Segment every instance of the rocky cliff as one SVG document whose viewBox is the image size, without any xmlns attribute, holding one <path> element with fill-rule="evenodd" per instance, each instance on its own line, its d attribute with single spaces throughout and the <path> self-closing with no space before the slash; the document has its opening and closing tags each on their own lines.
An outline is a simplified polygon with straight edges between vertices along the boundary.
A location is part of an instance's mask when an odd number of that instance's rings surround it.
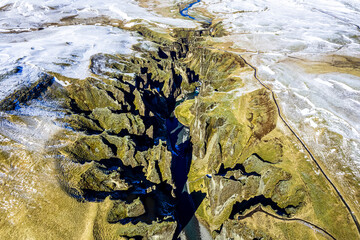
<svg viewBox="0 0 360 240">
<path fill-rule="evenodd" d="M 167 33 L 158 33 L 152 26 L 137 24 L 128 29 L 151 42 L 151 48 L 145 48 L 140 44 L 133 47 L 136 54 L 131 56 L 102 54 L 92 56 L 89 68 L 93 76 L 85 79 L 74 79 L 52 72 L 40 77 L 38 82 L 14 93 L 0 103 L 2 110 L 10 111 L 31 104 L 32 100 L 40 98 L 47 102 L 56 101 L 62 114 L 57 120 L 66 127 L 51 138 L 46 144 L 53 147 L 47 149 L 47 154 L 55 159 L 58 182 L 64 192 L 80 204 L 96 206 L 88 233 L 95 239 L 176 239 L 194 215 L 200 223 L 206 227 L 214 239 L 357 239 L 357 233 L 351 217 L 333 189 L 306 154 L 297 140 L 279 119 L 278 111 L 270 91 L 264 88 L 252 78 L 252 70 L 239 55 L 212 48 L 215 37 L 225 34 L 219 23 L 200 30 L 184 29 L 174 29 Z M 74 238 L 70 231 L 63 236 Z"/>
</svg>

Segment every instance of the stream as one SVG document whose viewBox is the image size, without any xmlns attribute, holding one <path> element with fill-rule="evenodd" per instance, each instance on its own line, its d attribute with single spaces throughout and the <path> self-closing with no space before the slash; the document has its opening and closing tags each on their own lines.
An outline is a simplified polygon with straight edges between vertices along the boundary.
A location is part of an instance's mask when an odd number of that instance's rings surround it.
<svg viewBox="0 0 360 240">
<path fill-rule="evenodd" d="M 174 117 L 167 120 L 167 127 L 171 144 L 173 151 L 173 155 L 176 158 L 175 163 L 174 179 L 177 187 L 176 194 L 178 198 L 178 202 L 176 212 L 182 213 L 178 215 L 180 227 L 177 228 L 182 231 L 175 233 L 179 240 L 205 240 L 212 239 L 210 232 L 198 220 L 195 215 L 198 206 L 194 202 L 201 203 L 202 199 L 198 199 L 195 202 L 188 186 L 187 175 L 190 169 L 192 154 L 192 146 L 191 146 L 189 129 L 184 126 Z M 196 21 L 211 24 L 211 21 L 196 18 L 188 14 L 189 9 L 202 0 L 197 0 L 185 6 L 180 12 L 181 15 Z M 185 99 L 191 99 L 195 98 L 198 92 L 194 94 L 189 94 Z"/>
<path fill-rule="evenodd" d="M 196 4 L 200 2 L 202 0 L 197 0 L 187 5 L 181 10 L 180 9 L 180 14 L 185 17 L 189 18 L 196 21 L 203 22 L 210 24 L 213 22 L 211 20 L 199 19 L 194 17 L 190 15 L 189 14 L 188 12 L 190 8 L 194 6 Z"/>
<path fill-rule="evenodd" d="M 172 168 L 174 179 L 176 186 L 176 195 L 178 200 L 177 202 L 176 209 L 179 226 L 175 235 L 178 239 L 185 240 L 205 240 L 212 239 L 210 232 L 201 224 L 195 216 L 195 213 L 205 195 L 195 197 L 189 190 L 187 179 L 188 171 L 189 173 L 192 157 L 192 145 L 190 141 L 190 130 L 179 122 L 173 114 L 172 117 L 167 120 L 166 125 L 173 155 L 174 165 Z M 186 99 L 191 99 L 196 98 L 197 92 L 187 95 Z M 182 99 L 179 103 L 183 101 Z M 200 198 L 194 200 L 195 198 Z"/>
</svg>

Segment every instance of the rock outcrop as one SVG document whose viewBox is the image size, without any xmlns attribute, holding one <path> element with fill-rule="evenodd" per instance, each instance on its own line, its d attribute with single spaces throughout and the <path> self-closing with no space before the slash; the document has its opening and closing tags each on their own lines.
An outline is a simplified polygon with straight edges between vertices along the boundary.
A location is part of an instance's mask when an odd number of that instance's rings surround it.
<svg viewBox="0 0 360 240">
<path fill-rule="evenodd" d="M 80 202 L 93 203 L 99 208 L 95 214 L 92 234 L 97 239 L 175 239 L 194 215 L 209 231 L 214 239 L 304 239 L 334 236 L 338 239 L 353 239 L 354 227 L 348 214 L 332 189 L 301 149 L 294 138 L 284 127 L 278 116 L 278 110 L 269 91 L 263 88 L 250 78 L 252 71 L 238 55 L 210 47 L 212 37 L 224 35 L 221 23 L 204 30 L 175 29 L 170 33 L 158 33 L 150 27 L 138 24 L 130 28 L 153 43 L 152 50 L 144 49 L 139 45 L 134 46 L 135 56 L 97 54 L 91 58 L 90 70 L 93 76 L 83 80 L 67 78 L 57 73 L 50 73 L 41 77 L 40 81 L 29 88 L 15 93 L 0 103 L 1 109 L 10 110 L 23 106 L 42 94 L 44 98 L 58 101 L 65 116 L 59 119 L 67 128 L 52 138 L 51 144 L 58 147 L 49 150 L 56 157 L 59 182 L 63 190 Z M 181 203 L 185 198 L 194 209 L 180 209 Z M 63 86 L 53 83 L 54 77 L 68 83 Z"/>
</svg>

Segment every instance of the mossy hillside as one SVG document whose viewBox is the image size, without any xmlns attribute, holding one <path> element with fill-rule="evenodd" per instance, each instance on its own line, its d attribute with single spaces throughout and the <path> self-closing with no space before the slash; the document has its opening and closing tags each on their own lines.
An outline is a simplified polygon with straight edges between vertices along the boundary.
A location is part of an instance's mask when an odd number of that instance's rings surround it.
<svg viewBox="0 0 360 240">
<path fill-rule="evenodd" d="M 68 126 L 79 132 L 59 151 L 67 162 L 59 168 L 62 177 L 61 181 L 65 190 L 83 200 L 95 199 L 104 202 L 98 206 L 110 213 L 106 217 L 97 212 L 93 227 L 95 236 L 103 234 L 111 239 L 116 234 L 124 237 L 141 236 L 150 238 L 149 232 L 153 235 L 162 238 L 175 229 L 176 225 L 170 211 L 172 207 L 175 187 L 172 172 L 172 155 L 170 147 L 166 141 L 167 137 L 165 119 L 170 116 L 176 103 L 176 99 L 189 92 L 180 88 L 186 85 L 188 89 L 194 89 L 196 76 L 181 59 L 186 57 L 186 43 L 178 43 L 168 46 L 162 46 L 153 51 L 145 51 L 141 50 L 142 58 L 121 56 L 97 55 L 92 58 L 90 68 L 93 73 L 93 77 L 82 80 L 61 78 L 69 83 L 64 88 L 66 92 L 67 100 L 63 103 L 69 114 L 64 120 Z M 155 198 L 159 209 L 145 212 L 145 216 L 124 210 L 129 204 L 125 198 L 126 194 L 139 196 L 145 210 L 149 208 L 142 199 Z M 115 199 L 109 198 L 103 197 L 115 195 Z M 122 219 L 127 219 L 128 224 L 123 223 Z"/>
<path fill-rule="evenodd" d="M 171 167 L 172 156 L 170 151 L 168 151 L 166 143 L 160 140 L 158 145 L 156 145 L 152 148 L 147 151 L 138 152 L 135 157 L 138 162 L 142 162 L 146 163 L 147 170 L 146 171 L 146 175 L 147 179 L 155 183 L 166 182 L 174 187 L 173 182 L 172 176 Z"/>
<path fill-rule="evenodd" d="M 119 200 L 121 201 L 113 201 L 113 206 L 107 217 L 107 221 L 111 223 L 115 223 L 119 221 L 128 217 L 137 217 L 142 215 L 145 213 L 145 209 L 143 204 L 139 198 L 136 199 L 128 204 L 126 202 Z"/>
<path fill-rule="evenodd" d="M 150 223 L 139 222 L 135 224 L 131 222 L 123 225 L 121 224 L 109 224 L 108 221 L 109 216 L 114 216 L 114 213 L 110 212 L 119 206 L 117 202 L 111 201 L 108 197 L 94 209 L 95 213 L 91 229 L 92 231 L 89 236 L 93 237 L 95 239 L 109 240 L 116 239 L 126 239 L 137 238 L 141 237 L 145 239 L 168 239 L 172 237 L 176 229 L 177 223 L 170 220 L 168 221 L 162 221 L 158 222 L 154 221 Z M 131 204 L 125 204 L 125 208 L 124 212 L 128 212 L 132 207 L 137 206 L 141 210 L 141 205 L 138 200 L 134 200 Z M 142 211 L 139 211 L 139 215 L 142 212 Z"/>
<path fill-rule="evenodd" d="M 191 49 L 191 53 L 188 55 L 187 62 L 192 70 L 193 68 L 195 72 L 200 75 L 203 80 L 201 84 L 207 85 L 211 85 L 212 88 L 218 91 L 229 91 L 238 88 L 242 87 L 244 84 L 241 78 L 237 77 L 242 73 L 251 70 L 247 67 L 246 67 L 244 62 L 239 56 L 214 49 L 209 49 L 205 47 L 194 45 Z"/>
<path fill-rule="evenodd" d="M 179 121 L 180 122 L 185 126 L 189 127 L 194 119 L 195 115 L 192 113 L 190 109 L 193 107 L 195 100 L 187 100 L 175 109 L 175 115 Z"/>
<path fill-rule="evenodd" d="M 338 238 L 353 239 L 354 228 L 341 203 L 323 178 L 317 174 L 315 166 L 304 155 L 293 137 L 286 131 L 277 117 L 276 109 L 269 92 L 263 89 L 240 94 L 233 90 L 248 84 L 238 76 L 250 70 L 238 56 L 212 49 L 207 49 L 203 41 L 207 35 L 207 31 L 193 33 L 181 30 L 171 36 L 164 32 L 158 34 L 154 29 L 148 30 L 146 26 L 133 28 L 147 38 L 158 43 L 156 50 L 147 51 L 140 49 L 141 57 L 114 55 L 98 55 L 92 58 L 90 68 L 94 76 L 83 80 L 62 78 L 70 84 L 64 87 L 65 94 L 61 94 L 68 117 L 63 121 L 78 132 L 70 134 L 70 138 L 54 139 L 69 145 L 59 150 L 65 160 L 63 164 L 69 166 L 68 172 L 61 166 L 59 175 L 60 183 L 68 193 L 85 201 L 90 200 L 99 202 L 84 205 L 89 206 L 90 220 L 84 225 L 85 233 L 97 239 L 116 239 L 120 237 L 172 238 L 177 225 L 171 215 L 147 215 L 145 198 L 150 194 L 171 208 L 174 187 L 170 168 L 173 161 L 167 139 L 164 119 L 171 115 L 177 99 L 199 86 L 197 79 L 201 82 L 200 94 L 193 100 L 184 101 L 174 112 L 179 120 L 189 127 L 193 149 L 193 157 L 188 178 L 190 192 L 201 192 L 207 194 L 195 214 L 201 222 L 212 231 L 213 236 L 245 237 L 242 232 L 254 237 L 287 239 L 304 232 L 303 236 L 318 237 L 316 233 L 302 224 L 294 223 L 289 227 L 280 220 L 267 216 L 237 220 L 233 205 L 258 196 L 265 196 L 282 208 L 291 217 L 303 218 L 327 229 Z M 141 191 L 139 201 L 132 205 L 133 200 L 122 199 L 121 193 L 137 195 Z M 146 222 L 139 221 L 145 213 L 148 218 Z M 265 207 L 266 211 L 277 214 L 271 207 Z M 252 206 L 241 214 L 249 212 L 256 206 Z M 129 218 L 129 223 L 120 223 L 125 218 Z M 123 210 L 131 206 L 136 207 L 132 210 Z M 111 224 L 108 216 L 112 216 Z"/>
<path fill-rule="evenodd" d="M 258 144 L 254 144 L 249 146 L 250 149 L 252 146 L 256 146 L 256 150 L 257 155 L 265 161 L 271 163 L 279 163 L 282 161 L 282 157 L 284 156 L 283 152 L 283 148 L 282 141 L 278 138 L 268 138 L 266 135 L 265 137 L 260 140 L 262 141 L 258 141 Z M 250 152 L 254 152 L 256 151 L 249 150 L 247 151 Z"/>
<path fill-rule="evenodd" d="M 202 188 L 194 189 L 194 191 L 198 191 L 201 189 L 206 191 L 208 197 L 204 199 L 204 200 L 199 207 L 197 213 L 200 218 L 203 222 L 205 220 L 211 231 L 217 230 L 221 227 L 225 220 L 229 219 L 232 213 L 233 205 L 237 202 L 241 201 L 246 200 L 257 194 L 260 182 L 260 177 L 252 177 L 238 181 L 231 179 L 227 179 L 220 176 L 214 176 L 211 178 L 204 178 L 204 182 Z M 191 188 L 195 186 L 191 186 Z"/>
<path fill-rule="evenodd" d="M 341 218 L 343 223 L 351 224 L 348 214 L 337 197 L 332 192 L 331 188 L 323 177 L 317 174 L 314 166 L 305 156 L 290 133 L 279 129 L 285 129 L 278 120 L 277 110 L 268 91 L 264 89 L 238 96 L 224 88 L 218 90 L 228 82 L 227 74 L 236 71 L 241 72 L 231 61 L 221 60 L 225 67 L 210 67 L 212 62 L 218 62 L 211 59 L 210 54 L 196 58 L 189 54 L 188 61 L 199 75 L 201 79 L 205 79 L 201 86 L 200 93 L 194 100 L 186 101 L 175 110 L 176 116 L 184 125 L 189 126 L 193 145 L 193 160 L 189 174 L 189 183 L 191 191 L 199 191 L 208 194 L 198 208 L 197 215 L 211 230 L 217 229 L 230 215 L 229 210 L 234 202 L 229 203 L 217 217 L 213 212 L 219 207 L 217 199 L 212 200 L 209 191 L 211 185 L 204 182 L 212 182 L 222 163 L 225 168 L 232 168 L 239 164 L 244 164 L 246 173 L 255 172 L 261 175 L 261 187 L 257 188 L 257 192 L 269 197 L 292 216 L 301 217 L 321 226 L 325 226 L 338 236 L 345 236 L 353 237 L 354 225 L 349 229 L 330 222 L 320 213 L 325 210 L 327 219 L 337 219 Z M 261 161 L 256 161 L 250 164 L 248 159 L 254 154 L 260 157 Z M 328 192 L 326 197 L 311 197 L 319 191 Z M 217 69 L 227 70 L 226 74 L 222 73 L 216 74 Z M 311 175 L 312 180 L 303 178 L 303 174 Z M 198 47 L 197 51 L 212 52 Z M 334 204 L 340 208 L 334 209 L 328 204 Z M 214 177 L 209 180 L 206 174 L 210 174 Z M 312 185 L 312 189 L 307 188 L 308 183 Z M 328 203 L 320 206 L 323 201 Z M 240 198 L 239 202 L 246 200 Z M 228 131 L 232 128 L 236 131 Z M 324 191 L 323 187 L 329 189 Z M 238 67 L 242 65 L 238 62 Z M 319 209 L 314 211 L 314 207 Z M 222 124 L 218 124 L 220 120 Z"/>
<path fill-rule="evenodd" d="M 139 51 L 144 51 L 143 55 L 148 55 L 144 58 L 134 57 L 130 59 L 128 57 L 119 55 L 114 56 L 98 54 L 98 55 L 92 57 L 92 61 L 91 68 L 94 73 L 105 76 L 118 79 L 124 82 L 130 83 L 132 86 L 139 87 L 137 90 L 144 88 L 148 90 L 156 89 L 158 93 L 163 93 L 168 98 L 172 93 L 173 89 L 171 80 L 173 80 L 172 76 L 179 73 L 176 67 L 171 71 L 167 71 L 173 68 L 169 53 L 165 53 L 160 47 L 157 51 L 146 51 L 140 48 Z M 134 74 L 138 77 L 134 81 Z M 122 88 L 124 86 L 115 86 L 118 88 Z M 103 71 L 103 68 L 108 69 L 108 71 Z M 172 47 L 164 47 L 170 49 Z M 113 92 L 110 88 L 109 91 Z M 132 91 L 136 89 L 133 88 Z"/>
<path fill-rule="evenodd" d="M 120 137 L 106 134 L 105 132 L 99 135 L 81 136 L 72 144 L 62 150 L 62 153 L 69 158 L 80 163 L 89 162 L 92 164 L 97 164 L 92 161 L 100 161 L 104 159 L 109 159 L 116 158 L 121 160 L 125 166 L 135 167 L 140 166 L 144 167 L 144 171 L 147 172 L 147 176 L 151 182 L 153 174 L 160 174 L 155 182 L 156 183 L 160 183 L 160 179 L 169 183 L 172 184 L 172 174 L 170 170 L 171 160 L 171 153 L 167 150 L 166 143 L 160 140 L 159 144 L 152 147 L 144 151 L 138 150 L 135 143 L 128 136 Z M 84 172 L 88 171 L 88 167 L 86 167 Z M 117 151 L 113 151 L 115 147 Z M 91 181 L 97 182 L 95 179 Z M 157 167 L 159 167 L 159 173 L 157 168 Z M 69 172 L 67 175 L 71 175 Z"/>
<path fill-rule="evenodd" d="M 104 130 L 95 122 L 84 114 L 73 114 L 71 115 L 66 117 L 65 121 L 70 125 L 71 125 L 74 130 L 83 131 L 87 130 L 90 131 L 95 131 L 100 132 Z"/>
<path fill-rule="evenodd" d="M 2 172 L 7 177 L 2 177 L 0 187 L 2 194 L 2 201 L 0 212 L 0 225 L 1 223 L 0 235 L 2 239 L 64 239 L 81 238 L 88 222 L 91 222 L 91 218 L 88 214 L 91 203 L 82 203 L 71 197 L 65 192 L 61 188 L 58 182 L 55 160 L 46 156 L 43 152 L 28 148 L 27 143 L 23 144 L 12 140 L 4 135 L 0 134 L 0 167 Z M 26 116 L 28 120 L 33 117 Z M 14 120 L 13 124 L 17 124 Z"/>
<path fill-rule="evenodd" d="M 278 171 L 274 171 L 274 169 L 265 168 L 266 173 L 262 175 L 245 177 L 243 173 L 239 173 L 240 178 L 233 179 L 228 176 L 214 175 L 211 177 L 204 177 L 196 181 L 189 183 L 191 191 L 199 191 L 206 192 L 207 196 L 200 205 L 197 213 L 200 218 L 205 220 L 210 226 L 210 229 L 213 231 L 219 228 L 225 220 L 229 218 L 233 208 L 233 205 L 237 202 L 241 202 L 260 195 L 270 198 L 280 206 L 285 209 L 289 206 L 294 206 L 296 209 L 304 200 L 304 193 L 303 189 L 294 187 L 294 183 L 287 179 L 288 174 L 277 176 Z M 286 185 L 285 191 L 281 191 L 281 185 Z M 291 214 L 290 209 L 289 210 L 289 214 Z"/>
<path fill-rule="evenodd" d="M 123 191 L 128 190 L 131 186 L 125 181 L 121 178 L 121 173 L 115 170 L 111 171 L 106 171 L 102 170 L 102 166 L 100 164 L 93 162 L 89 162 L 84 164 L 80 164 L 72 162 L 63 162 L 59 167 L 61 170 L 61 176 L 62 181 L 61 183 L 64 188 L 69 190 L 74 194 L 82 195 L 83 191 L 90 190 L 105 192 L 118 191 Z"/>
<path fill-rule="evenodd" d="M 171 45 L 176 39 L 172 37 L 169 31 L 164 31 L 164 29 L 163 28 L 159 28 L 154 24 L 144 25 L 146 24 L 137 24 L 133 26 L 128 30 L 135 31 L 145 38 L 162 45 Z"/>
<path fill-rule="evenodd" d="M 205 97 L 201 97 L 202 94 L 190 103 L 186 101 L 176 109 L 176 114 L 180 121 L 183 119 L 185 125 L 190 125 L 193 147 L 193 157 L 197 161 L 193 161 L 189 176 L 189 182 L 207 174 L 216 173 L 219 169 L 221 163 L 228 167 L 234 164 L 232 155 L 240 155 L 242 151 L 241 146 L 246 146 L 252 138 L 259 139 L 275 128 L 275 123 L 274 110 L 268 111 L 268 115 L 261 114 L 265 108 L 267 111 L 269 107 L 269 94 L 262 90 L 249 95 L 250 103 L 248 104 L 245 96 L 240 100 L 234 101 L 233 96 L 214 92 Z M 229 210 L 224 210 L 225 216 L 221 216 L 217 218 L 212 214 L 205 218 L 209 220 L 216 225 L 215 229 L 220 226 L 222 221 L 229 217 L 233 205 L 236 201 L 234 201 L 226 207 Z M 250 105 L 249 111 L 241 117 L 245 123 L 250 121 L 250 124 L 239 124 L 238 115 L 234 109 L 234 102 L 247 103 L 240 109 L 246 109 L 246 106 Z M 211 202 L 205 207 L 207 199 L 205 199 L 199 209 L 203 207 L 207 208 L 213 204 Z M 269 189 L 272 189 L 276 183 L 280 181 L 280 178 L 269 185 Z M 235 148 L 229 141 L 229 138 L 239 145 Z M 204 187 L 198 189 L 194 188 L 193 191 L 204 191 Z M 191 116 L 192 121 L 186 121 L 187 115 Z M 265 181 L 270 177 L 265 175 Z M 180 114 L 185 112 L 185 117 Z M 286 180 L 290 177 L 284 176 Z M 188 106 L 193 102 L 193 106 Z M 224 109 L 229 109 L 229 111 L 224 111 Z M 202 210 L 206 216 L 206 211 Z M 210 197 L 213 194 L 208 193 Z M 189 108 L 189 112 L 185 111 Z M 229 137 L 221 137 L 225 135 Z M 238 129 L 244 129 L 243 131 Z M 239 136 L 238 138 L 233 136 Z M 230 153 L 230 156 L 226 155 Z"/>
<path fill-rule="evenodd" d="M 342 194 L 346 201 L 359 220 L 358 211 L 358 200 L 348 196 L 357 196 L 358 190 L 357 186 L 359 185 L 357 178 L 354 174 L 354 169 L 345 169 L 343 165 L 347 165 L 352 161 L 346 153 L 338 150 L 340 149 L 335 150 L 334 148 L 330 149 L 329 146 L 335 146 L 338 139 L 334 138 L 334 142 L 331 142 L 330 137 L 328 140 L 328 135 L 333 135 L 332 131 L 321 131 L 320 135 L 322 139 L 315 144 L 311 144 L 307 146 L 322 166 L 326 173 Z M 300 63 L 295 61 L 297 65 L 299 64 L 308 69 L 311 69 L 317 71 L 321 68 L 329 70 L 325 65 L 331 65 L 335 66 L 334 62 L 340 61 L 340 64 L 336 70 L 342 72 L 346 69 L 353 74 L 351 67 L 352 64 L 342 64 L 342 63 L 351 61 L 347 59 L 346 61 L 340 56 L 331 56 L 330 62 L 327 59 L 323 61 L 322 66 L 319 67 L 318 61 L 309 61 L 305 63 L 304 62 Z M 233 52 L 237 52 L 240 54 L 246 50 L 234 49 L 231 42 L 224 42 L 225 39 L 207 39 L 206 42 L 215 47 Z M 339 144 L 349 144 L 344 141 Z M 301 151 L 301 148 L 294 148 L 296 149 Z M 298 131 L 297 135 L 302 135 Z M 345 194 L 351 192 L 354 194 Z M 327 73 L 331 71 L 323 71 Z M 326 157 L 324 157 L 324 153 L 326 153 Z M 301 126 L 299 130 L 301 133 Z M 342 174 L 338 173 L 342 172 Z"/>
<path fill-rule="evenodd" d="M 176 222 L 166 221 L 162 221 L 164 222 L 153 222 L 150 224 L 142 223 L 140 222 L 136 224 L 129 223 L 125 225 L 117 230 L 117 234 L 120 236 L 135 237 L 140 236 L 144 236 L 145 239 L 171 239 L 174 234 L 175 234 L 176 226 L 177 226 Z"/>
<path fill-rule="evenodd" d="M 115 114 L 111 112 L 108 108 L 95 108 L 90 116 L 90 117 L 98 122 L 103 129 L 111 133 L 118 134 L 125 129 L 129 134 L 143 135 L 145 131 L 145 126 L 142 119 L 139 115 L 134 115 L 130 113 L 125 113 Z"/>
<path fill-rule="evenodd" d="M 355 229 L 351 222 L 351 218 L 346 213 L 345 208 L 332 188 L 330 187 L 325 178 L 320 175 L 319 171 L 313 163 L 301 151 L 301 146 L 293 139 L 283 136 L 282 138 L 283 153 L 282 162 L 277 165 L 288 170 L 292 175 L 293 181 L 299 182 L 303 182 L 307 190 L 309 199 L 306 203 L 305 206 L 297 215 L 321 226 L 326 226 L 327 230 L 332 229 L 332 234 L 338 233 L 338 236 L 348 236 L 351 238 L 355 237 L 353 233 Z M 269 135 L 277 136 L 279 139 L 279 130 L 276 130 Z M 342 220 L 336 223 L 328 219 L 342 218 Z M 345 227 L 348 223 L 350 227 Z M 311 204 L 312 208 L 307 207 Z M 338 227 L 342 224 L 345 224 L 341 227 Z"/>
<path fill-rule="evenodd" d="M 241 154 L 244 147 L 258 137 L 274 128 L 274 119 L 276 119 L 273 109 L 269 112 L 270 117 L 260 113 L 266 107 L 269 102 L 269 98 L 265 101 L 263 108 L 259 107 L 254 107 L 245 111 L 242 109 L 247 109 L 247 99 L 252 99 L 249 101 L 254 101 L 259 100 L 254 97 L 246 95 L 239 97 L 235 97 L 229 94 L 214 92 L 212 95 L 204 97 L 199 96 L 194 100 L 186 101 L 176 109 L 175 113 L 178 119 L 193 119 L 191 123 L 192 134 L 193 152 L 195 158 L 200 158 L 199 160 L 192 163 L 201 165 L 201 159 L 208 164 L 216 164 L 208 170 L 201 167 L 197 168 L 208 173 L 219 168 L 221 163 L 226 167 L 231 167 L 235 164 L 234 160 Z M 215 159 L 207 160 L 211 154 L 217 154 L 218 162 L 211 162 Z M 218 149 L 215 151 L 205 151 L 209 146 Z M 259 90 L 261 94 L 259 98 L 263 100 L 263 90 Z M 183 121 L 184 125 L 189 125 L 189 121 Z M 194 173 L 199 173 L 199 171 L 194 171 Z M 191 102 L 194 105 L 190 106 Z M 218 137 L 221 136 L 228 136 L 226 137 Z M 180 113 L 186 113 L 183 115 Z"/>
<path fill-rule="evenodd" d="M 237 157 L 237 161 L 232 162 L 226 167 L 232 167 L 239 163 L 243 163 L 247 173 L 254 171 L 260 174 L 266 172 L 262 177 L 262 181 L 265 186 L 261 192 L 270 197 L 282 207 L 291 206 L 298 206 L 295 212 L 289 208 L 288 212 L 295 216 L 300 216 L 321 226 L 326 226 L 339 236 L 347 235 L 351 238 L 354 227 L 345 231 L 345 225 L 339 229 L 338 224 L 331 223 L 326 219 L 342 218 L 342 222 L 351 223 L 350 219 L 338 198 L 333 194 L 331 189 L 324 178 L 316 174 L 314 167 L 305 157 L 298 146 L 294 144 L 295 140 L 277 129 L 277 124 L 271 123 L 271 120 L 276 118 L 269 116 L 261 117 L 261 121 L 255 121 L 244 111 L 243 116 L 237 114 L 237 120 L 250 123 L 246 126 L 259 134 L 252 137 L 244 148 L 241 154 Z M 218 169 L 204 171 L 212 160 L 203 161 L 197 158 L 197 162 L 193 161 L 189 176 L 193 181 L 189 183 L 192 191 L 198 191 L 207 192 L 207 188 L 205 184 L 195 184 L 197 179 L 201 179 L 206 178 L 206 174 L 216 173 Z M 217 220 L 209 211 L 216 206 L 211 204 L 207 196 L 200 206 L 197 213 L 198 216 L 210 225 L 210 229 L 216 229 L 220 222 L 228 218 L 228 214 L 223 215 L 221 220 Z M 264 160 L 250 168 L 246 161 L 254 153 L 259 153 Z M 239 103 L 242 109 L 253 105 L 245 103 L 250 99 L 251 100 L 255 98 L 242 97 L 242 100 L 233 101 Z M 219 148 L 213 147 L 217 145 L 213 143 L 207 147 L 213 146 L 210 151 L 214 151 L 213 156 L 218 156 Z M 319 192 L 327 192 L 328 197 L 311 197 Z M 301 174 L 305 172 L 312 176 L 312 180 L 304 178 Z M 333 204 L 339 206 L 336 210 L 328 204 Z M 257 99 L 263 99 L 263 93 L 259 92 L 261 96 Z M 214 116 L 225 116 L 223 112 Z M 181 112 L 181 105 L 177 111 L 177 114 Z M 309 191 L 308 185 L 315 187 Z M 273 115 L 273 111 L 267 111 L 268 114 Z M 193 112 L 196 118 L 199 112 Z M 256 128 L 256 124 L 261 124 L 262 126 Z M 189 128 L 196 126 L 194 122 Z M 327 214 L 319 213 L 326 210 Z M 233 124 L 237 124 L 236 121 L 231 120 Z M 205 99 L 200 96 L 199 101 Z M 213 136 L 220 133 L 218 130 Z M 226 137 L 227 141 L 233 139 Z M 186 106 L 191 112 L 191 107 Z M 249 112 L 254 112 L 252 107 Z M 206 153 L 210 157 L 212 153 Z M 322 190 L 325 186 L 328 190 Z M 315 212 L 313 208 L 319 208 Z M 213 102 L 218 104 L 219 100 Z M 265 123 L 270 121 L 270 125 Z M 215 131 L 212 126 L 211 131 Z M 222 162 L 226 165 L 226 160 Z M 198 155 L 194 152 L 195 157 Z"/>
<path fill-rule="evenodd" d="M 115 99 L 110 96 L 105 88 L 105 84 L 98 80 L 93 78 L 89 78 L 84 81 L 76 81 L 75 83 L 71 84 L 67 87 L 69 93 L 69 97 L 73 100 L 68 104 L 75 103 L 78 108 L 84 111 L 90 111 L 96 108 L 103 108 L 107 107 L 116 110 L 122 110 L 121 102 L 117 101 L 119 100 L 121 101 L 123 99 Z M 119 90 L 115 89 L 114 90 L 115 93 L 119 92 Z M 115 97 L 119 94 L 114 94 Z M 98 100 L 101 99 L 101 101 Z"/>
<path fill-rule="evenodd" d="M 278 219 L 275 219 L 261 212 L 256 212 L 250 217 L 245 219 L 237 220 L 238 219 L 230 220 L 226 220 L 219 235 L 216 236 L 216 240 L 233 238 L 248 239 L 248 240 L 256 238 L 267 239 L 324 239 L 322 240 L 329 239 L 329 237 L 318 231 L 315 231 L 307 226 L 308 225 L 295 221 L 286 221 Z"/>
</svg>

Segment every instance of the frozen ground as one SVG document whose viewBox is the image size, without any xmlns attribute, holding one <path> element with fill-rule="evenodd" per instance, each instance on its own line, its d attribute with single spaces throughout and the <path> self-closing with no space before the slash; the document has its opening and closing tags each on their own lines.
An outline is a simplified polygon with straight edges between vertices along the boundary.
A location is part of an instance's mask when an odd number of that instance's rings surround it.
<svg viewBox="0 0 360 240">
<path fill-rule="evenodd" d="M 157 24 L 163 27 L 195 27 L 197 23 L 192 21 L 162 17 L 138 6 L 135 1 L 97 1 L 93 0 L 81 1 L 66 0 L 60 1 L 33 0 L 17 1 L 10 0 L 0 2 L 0 100 L 22 85 L 26 85 L 37 80 L 39 72 L 48 71 L 57 72 L 69 77 L 82 79 L 90 75 L 88 68 L 90 57 L 97 53 L 111 53 L 130 54 L 132 45 L 140 41 L 139 37 L 111 25 L 101 24 L 102 19 L 119 21 L 125 24 L 131 24 L 138 19 Z M 116 21 L 111 24 L 116 26 Z M 90 22 L 92 18 L 97 20 Z"/>
<path fill-rule="evenodd" d="M 137 38 L 122 30 L 114 27 L 94 26 L 85 26 L 72 26 L 50 27 L 41 31 L 36 31 L 4 34 L 0 35 L 0 65 L 2 66 L 1 73 L 5 75 L 3 81 L 0 81 L 0 98 L 4 97 L 15 88 L 25 82 L 37 81 L 37 73 L 47 71 L 57 72 L 69 77 L 82 79 L 90 75 L 88 68 L 90 57 L 97 53 L 116 53 L 127 54 L 131 53 L 131 46 L 137 42 Z M 19 67 L 23 70 L 14 74 L 5 74 Z"/>
<path fill-rule="evenodd" d="M 97 1 L 99 0 L 63 0 L 59 1 L 53 0 L 26 0 L 22 1 L 14 0 L 1 1 L 0 28 L 3 32 L 14 30 L 18 31 L 23 30 L 41 27 L 47 23 L 59 23 L 63 18 L 75 16 L 78 18 L 89 18 L 101 16 L 105 16 L 111 18 L 128 22 L 135 19 L 140 19 L 152 22 L 165 24 L 170 26 L 187 27 L 196 26 L 196 23 L 179 19 L 161 17 L 139 6 L 137 1 L 131 0 Z"/>
</svg>

